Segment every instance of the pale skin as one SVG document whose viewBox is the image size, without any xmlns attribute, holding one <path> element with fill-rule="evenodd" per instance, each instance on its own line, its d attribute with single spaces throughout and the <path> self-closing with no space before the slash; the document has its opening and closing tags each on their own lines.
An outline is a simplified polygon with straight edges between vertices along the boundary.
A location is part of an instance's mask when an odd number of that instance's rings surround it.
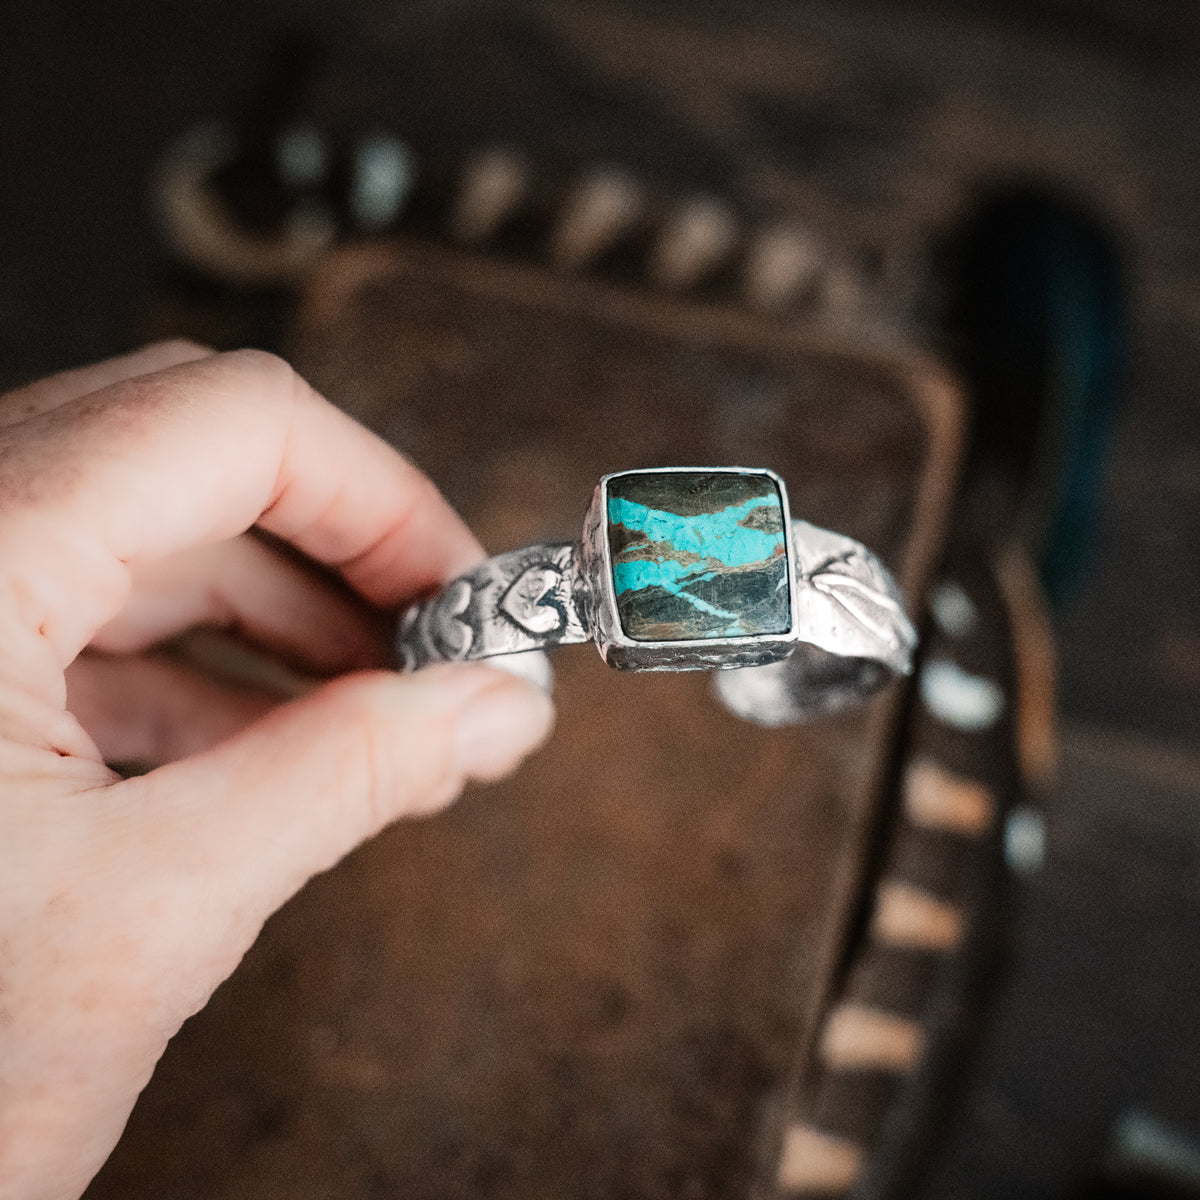
<svg viewBox="0 0 1200 1200">
<path fill-rule="evenodd" d="M 0 1196 L 5 1200 L 65 1200 L 79 1195 L 110 1153 L 169 1038 L 233 970 L 267 918 L 308 880 L 395 819 L 430 814 L 450 803 L 468 780 L 492 780 L 510 771 L 549 734 L 553 708 L 541 691 L 484 665 L 443 667 L 403 677 L 387 669 L 387 612 L 479 560 L 480 546 L 430 482 L 402 457 L 322 399 L 281 360 L 258 352 L 219 354 L 176 341 L 45 380 L 0 398 Z M 324 682 L 293 701 L 216 682 L 153 653 L 162 640 L 197 624 L 225 627 Z M 162 764 L 145 775 L 123 779 L 105 764 L 132 759 Z"/>
</svg>

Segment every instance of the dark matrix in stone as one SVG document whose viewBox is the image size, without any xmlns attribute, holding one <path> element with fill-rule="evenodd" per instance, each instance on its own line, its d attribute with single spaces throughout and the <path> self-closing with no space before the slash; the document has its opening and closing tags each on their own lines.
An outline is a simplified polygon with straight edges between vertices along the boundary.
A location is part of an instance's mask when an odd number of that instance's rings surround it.
<svg viewBox="0 0 1200 1200">
<path fill-rule="evenodd" d="M 623 630 L 632 640 L 675 641 L 786 633 L 791 626 L 783 511 L 778 489 L 768 474 L 688 471 L 635 473 L 615 477 L 608 482 L 608 529 L 617 604 Z"/>
</svg>

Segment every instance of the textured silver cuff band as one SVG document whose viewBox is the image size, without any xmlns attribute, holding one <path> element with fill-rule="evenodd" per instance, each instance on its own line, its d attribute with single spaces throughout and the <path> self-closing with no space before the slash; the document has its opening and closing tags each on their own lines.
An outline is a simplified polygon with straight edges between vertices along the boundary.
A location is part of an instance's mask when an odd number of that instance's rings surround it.
<svg viewBox="0 0 1200 1200">
<path fill-rule="evenodd" d="M 476 660 L 595 640 L 589 614 L 593 591 L 578 544 L 538 544 L 491 558 L 444 587 L 435 597 L 407 609 L 402 616 L 397 645 L 401 664 L 410 671 L 436 662 Z M 909 672 L 916 638 L 890 574 L 873 554 L 859 542 L 795 518 L 792 523 L 798 620 L 797 640 L 839 657 L 862 658 L 900 674 Z M 704 667 L 729 668 L 747 665 L 731 652 Z M 670 663 L 641 669 L 687 669 Z"/>
</svg>

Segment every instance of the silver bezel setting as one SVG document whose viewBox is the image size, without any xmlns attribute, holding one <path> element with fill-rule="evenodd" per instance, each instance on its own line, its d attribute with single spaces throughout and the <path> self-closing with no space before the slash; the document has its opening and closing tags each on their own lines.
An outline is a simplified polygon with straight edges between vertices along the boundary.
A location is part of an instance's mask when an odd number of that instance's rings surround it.
<svg viewBox="0 0 1200 1200">
<path fill-rule="evenodd" d="M 769 469 L 733 467 L 660 467 L 613 472 L 600 478 L 585 520 L 582 544 L 582 576 L 588 581 L 587 595 L 580 598 L 586 608 L 593 637 L 606 664 L 619 669 L 676 671 L 700 669 L 731 669 L 768 664 L 787 658 L 798 641 L 797 584 L 792 524 L 786 486 L 780 476 Z M 782 510 L 786 556 L 790 625 L 785 633 L 669 641 L 651 641 L 631 639 L 623 629 L 618 610 L 608 532 L 608 492 L 610 481 L 633 475 L 657 475 L 699 473 L 767 477 L 777 490 Z"/>
</svg>

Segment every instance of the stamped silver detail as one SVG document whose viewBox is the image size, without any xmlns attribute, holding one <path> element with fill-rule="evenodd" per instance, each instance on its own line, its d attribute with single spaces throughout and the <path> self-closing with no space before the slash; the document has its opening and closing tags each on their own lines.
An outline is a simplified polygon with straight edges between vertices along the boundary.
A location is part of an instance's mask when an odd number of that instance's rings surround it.
<svg viewBox="0 0 1200 1200">
<path fill-rule="evenodd" d="M 793 521 L 794 548 L 799 586 L 797 597 L 802 640 L 836 655 L 874 660 L 901 674 L 909 673 L 918 637 L 904 610 L 898 590 L 890 574 L 867 548 L 853 539 L 797 519 Z"/>
<path fill-rule="evenodd" d="M 431 600 L 410 607 L 402 616 L 397 641 L 398 658 L 408 671 L 442 661 L 471 660 L 551 648 L 556 645 L 589 641 L 576 599 L 577 581 L 576 549 L 571 544 L 537 545 L 491 558 L 450 584 Z"/>
<path fill-rule="evenodd" d="M 503 593 L 500 603 L 501 611 L 526 632 L 535 635 L 544 635 L 560 630 L 566 625 L 569 591 L 563 591 L 564 577 L 560 571 L 551 566 L 535 565 L 523 572 Z"/>
<path fill-rule="evenodd" d="M 466 657 L 474 640 L 474 628 L 462 618 L 471 601 L 472 591 L 469 583 L 463 578 L 452 582 L 445 588 L 434 609 L 431 621 L 431 634 L 438 648 L 447 659 L 458 660 Z"/>
</svg>

